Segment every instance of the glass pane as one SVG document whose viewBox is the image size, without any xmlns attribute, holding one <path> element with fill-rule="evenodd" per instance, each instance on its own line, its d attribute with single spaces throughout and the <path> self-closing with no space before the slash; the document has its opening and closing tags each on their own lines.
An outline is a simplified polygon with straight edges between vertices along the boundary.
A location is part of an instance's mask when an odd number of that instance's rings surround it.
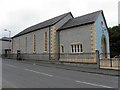
<svg viewBox="0 0 120 90">
<path fill-rule="evenodd" d="M 75 47 L 75 51 L 76 53 L 77 49 L 76 45 L 74 45 Z"/>
<path fill-rule="evenodd" d="M 79 53 L 80 51 L 80 45 L 77 45 L 77 49 Z"/>
<path fill-rule="evenodd" d="M 82 45 L 81 43 L 80 48 L 81 46 L 81 52 L 83 52 Z"/>
<path fill-rule="evenodd" d="M 73 45 L 71 45 L 72 51 L 73 52 L 74 52 Z"/>
</svg>

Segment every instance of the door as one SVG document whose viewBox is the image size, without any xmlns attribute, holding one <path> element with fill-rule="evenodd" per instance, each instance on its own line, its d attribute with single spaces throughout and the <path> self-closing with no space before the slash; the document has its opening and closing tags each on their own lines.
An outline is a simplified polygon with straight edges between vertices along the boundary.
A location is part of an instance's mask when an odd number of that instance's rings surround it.
<svg viewBox="0 0 120 90">
<path fill-rule="evenodd" d="M 102 48 L 101 46 L 102 54 L 102 58 L 107 58 L 107 48 L 106 39 L 104 35 L 103 35 L 101 40 L 101 44 Z"/>
</svg>

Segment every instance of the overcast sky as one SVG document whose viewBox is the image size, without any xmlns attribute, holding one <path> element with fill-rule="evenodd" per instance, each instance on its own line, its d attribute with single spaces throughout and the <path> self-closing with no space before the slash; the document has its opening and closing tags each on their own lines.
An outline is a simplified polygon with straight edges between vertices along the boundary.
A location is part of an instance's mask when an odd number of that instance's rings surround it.
<svg viewBox="0 0 120 90">
<path fill-rule="evenodd" d="M 68 12 L 72 12 L 73 16 L 75 17 L 90 13 L 95 11 L 102 10 L 104 11 L 104 14 L 109 28 L 115 25 L 118 25 L 118 4 L 119 0 L 0 0 L 0 12 L 1 10 L 0 17 L 0 35 L 1 33 L 0 37 L 6 36 L 6 37 L 8 36 L 8 32 L 5 32 L 4 29 L 10 30 L 11 32 L 11 36 L 13 36 L 19 32 L 30 26 L 34 25 L 41 22 L 54 17 Z"/>
</svg>

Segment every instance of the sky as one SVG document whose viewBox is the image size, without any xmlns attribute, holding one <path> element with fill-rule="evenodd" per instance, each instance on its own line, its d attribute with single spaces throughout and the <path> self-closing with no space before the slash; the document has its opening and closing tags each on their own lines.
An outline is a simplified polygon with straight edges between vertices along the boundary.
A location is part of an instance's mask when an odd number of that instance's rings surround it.
<svg viewBox="0 0 120 90">
<path fill-rule="evenodd" d="M 118 23 L 120 26 L 120 2 L 119 0 L 118 9 Z"/>
<path fill-rule="evenodd" d="M 70 12 L 72 13 L 74 17 L 81 16 L 90 13 L 100 10 L 103 10 L 105 18 L 107 22 L 108 27 L 112 27 L 113 26 L 118 25 L 118 3 L 120 0 L 0 0 L 0 12 L 1 10 L 0 17 L 0 38 L 3 37 L 8 37 L 9 35 L 9 31 L 11 31 L 11 37 L 15 35 L 21 31 L 31 26 L 44 21 L 60 15 L 65 13 Z M 6 29 L 9 30 L 7 31 L 3 31 Z"/>
</svg>

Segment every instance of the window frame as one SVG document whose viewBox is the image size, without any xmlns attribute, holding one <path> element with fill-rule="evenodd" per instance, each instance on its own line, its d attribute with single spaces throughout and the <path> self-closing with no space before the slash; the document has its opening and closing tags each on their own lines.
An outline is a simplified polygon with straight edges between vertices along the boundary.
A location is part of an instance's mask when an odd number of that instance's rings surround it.
<svg viewBox="0 0 120 90">
<path fill-rule="evenodd" d="M 36 36 L 37 35 L 33 34 L 33 53 L 36 53 Z"/>
<path fill-rule="evenodd" d="M 61 53 L 64 53 L 65 51 L 63 43 L 61 46 Z"/>
<path fill-rule="evenodd" d="M 44 52 L 47 52 L 48 48 L 47 47 L 47 31 L 45 31 L 44 34 Z"/>
<path fill-rule="evenodd" d="M 25 51 L 27 54 L 27 50 L 28 42 L 27 44 L 28 38 L 26 35 L 25 40 Z"/>
<path fill-rule="evenodd" d="M 81 43 L 75 43 L 77 44 L 73 43 L 75 44 L 71 44 L 71 53 L 83 53 L 83 44 Z"/>
</svg>

